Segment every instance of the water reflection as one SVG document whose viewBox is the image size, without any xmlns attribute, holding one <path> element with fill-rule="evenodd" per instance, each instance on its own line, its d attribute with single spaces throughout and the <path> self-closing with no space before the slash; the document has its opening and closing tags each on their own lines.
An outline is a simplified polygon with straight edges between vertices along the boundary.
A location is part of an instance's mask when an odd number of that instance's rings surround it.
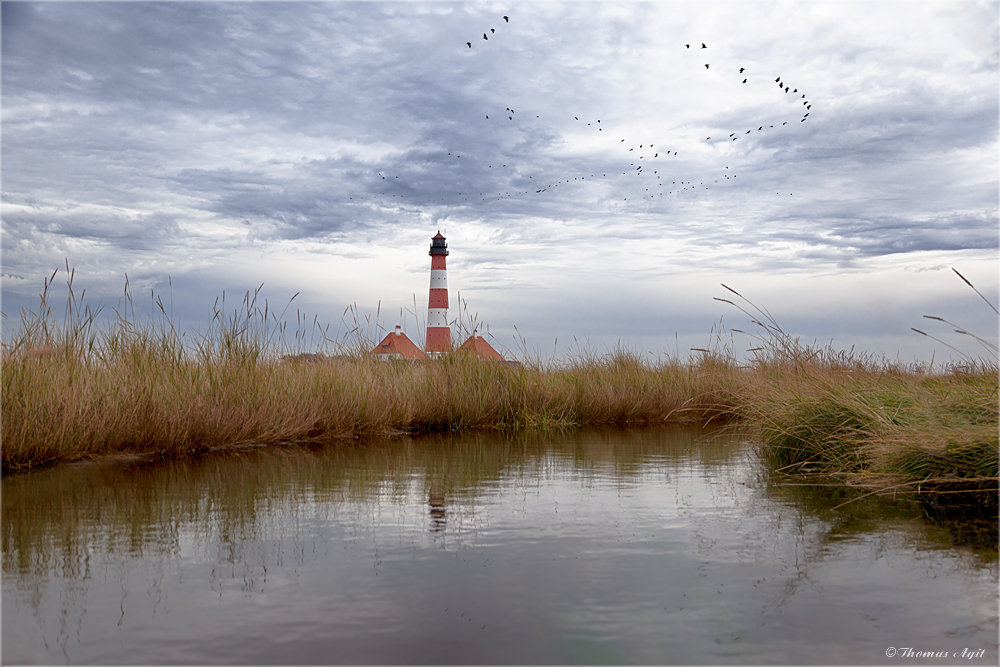
<svg viewBox="0 0 1000 667">
<path fill-rule="evenodd" d="M 428 495 L 428 506 L 432 524 L 431 529 L 432 532 L 443 532 L 445 528 L 446 522 L 445 493 L 441 486 L 439 478 L 432 481 Z"/>
<path fill-rule="evenodd" d="M 5 662 L 200 663 L 562 663 L 877 662 L 894 642 L 987 650 L 980 662 L 997 662 L 996 553 L 953 548 L 947 531 L 924 522 L 920 507 L 865 499 L 835 512 L 830 490 L 774 486 L 738 438 L 694 427 L 634 430 L 600 429 L 561 434 L 435 436 L 343 446 L 241 448 L 191 461 L 70 466 L 3 480 L 3 658 Z"/>
</svg>

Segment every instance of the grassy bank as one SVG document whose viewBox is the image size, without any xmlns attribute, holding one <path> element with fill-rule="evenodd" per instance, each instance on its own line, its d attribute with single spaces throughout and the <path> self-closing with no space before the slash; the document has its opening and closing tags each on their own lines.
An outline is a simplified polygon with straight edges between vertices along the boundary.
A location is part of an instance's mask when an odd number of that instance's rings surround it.
<svg viewBox="0 0 1000 667">
<path fill-rule="evenodd" d="M 375 343 L 356 331 L 337 346 L 338 355 L 294 357 L 289 347 L 275 342 L 280 319 L 247 294 L 240 308 L 228 315 L 218 309 L 209 331 L 191 342 L 174 331 L 167 318 L 140 320 L 123 309 L 111 324 L 103 325 L 71 301 L 60 323 L 44 301 L 37 312 L 24 312 L 2 356 L 2 464 L 5 471 L 30 469 L 55 461 L 73 461 L 122 452 L 171 456 L 239 443 L 343 437 L 399 431 L 558 428 L 595 424 L 637 424 L 675 420 L 740 421 L 753 429 L 763 458 L 778 472 L 823 475 L 863 487 L 912 491 L 957 481 L 995 488 L 997 479 L 998 386 L 996 363 L 973 363 L 932 374 L 875 359 L 801 346 L 764 317 L 754 358 L 739 363 L 725 344 L 689 360 L 650 360 L 623 349 L 603 355 L 584 355 L 559 365 L 526 362 L 519 368 L 458 355 L 427 363 L 381 362 L 365 354 Z"/>
<path fill-rule="evenodd" d="M 735 406 L 734 380 L 711 364 L 667 363 L 650 367 L 625 352 L 551 371 L 505 366 L 465 356 L 412 365 L 405 362 L 384 363 L 361 355 L 306 361 L 268 361 L 251 357 L 188 360 L 157 341 L 138 340 L 110 354 L 87 355 L 72 347 L 48 347 L 3 358 L 3 465 L 6 470 L 33 467 L 49 461 L 80 459 L 113 452 L 177 454 L 230 444 L 421 430 L 560 427 L 600 423 L 638 423 L 676 419 L 716 419 L 730 416 Z"/>
<path fill-rule="evenodd" d="M 731 417 L 735 404 L 733 380 L 725 364 L 711 358 L 695 364 L 672 361 L 651 365 L 624 349 L 606 356 L 588 356 L 555 369 L 529 363 L 518 367 L 488 362 L 477 357 L 455 354 L 431 363 L 382 362 L 368 354 L 376 342 L 356 324 L 334 347 L 335 355 L 295 355 L 296 345 L 286 345 L 282 319 L 248 293 L 235 311 L 218 308 L 207 332 L 188 341 L 170 325 L 169 318 L 136 317 L 130 298 L 123 299 L 111 324 L 99 324 L 95 315 L 70 300 L 61 322 L 48 306 L 45 293 L 38 311 L 22 312 L 17 329 L 4 347 L 2 362 L 3 469 L 9 471 L 121 452 L 171 456 L 239 443 L 352 436 L 399 431 L 498 429 L 571 426 L 601 423 L 639 423 L 674 419 L 707 420 Z"/>
<path fill-rule="evenodd" d="M 754 427 L 761 455 L 773 470 L 790 474 L 825 475 L 847 484 L 881 491 L 941 493 L 947 491 L 997 488 L 998 460 L 997 369 L 956 370 L 931 377 L 887 369 L 834 369 L 805 366 L 793 372 L 755 375 L 750 384 L 756 387 L 755 398 L 741 401 L 740 415 Z"/>
<path fill-rule="evenodd" d="M 830 484 L 853 486 L 871 493 L 918 494 L 931 499 L 942 514 L 954 502 L 991 506 L 995 523 L 998 477 L 998 378 L 997 349 L 991 343 L 959 328 L 955 331 L 979 342 L 990 358 L 974 357 L 953 348 L 961 358 L 935 373 L 924 367 L 906 367 L 882 358 L 806 346 L 784 332 L 768 313 L 729 288 L 740 302 L 725 301 L 747 313 L 757 326 L 755 357 L 741 375 L 737 413 L 740 419 L 749 424 L 761 458 L 776 472 Z"/>
</svg>

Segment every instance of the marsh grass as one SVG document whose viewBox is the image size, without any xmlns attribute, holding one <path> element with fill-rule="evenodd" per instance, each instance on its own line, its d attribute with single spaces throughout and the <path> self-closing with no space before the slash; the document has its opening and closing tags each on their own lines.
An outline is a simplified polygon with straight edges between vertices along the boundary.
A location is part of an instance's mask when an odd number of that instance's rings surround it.
<svg viewBox="0 0 1000 667">
<path fill-rule="evenodd" d="M 100 320 L 73 292 L 73 272 L 66 263 L 68 298 L 61 322 L 47 302 L 53 277 L 47 280 L 36 311 L 25 310 L 2 348 L 2 463 L 4 472 L 119 453 L 168 458 L 235 444 L 364 437 L 395 432 L 556 429 L 599 424 L 645 424 L 669 421 L 738 421 L 751 427 L 761 458 L 779 474 L 832 476 L 863 489 L 913 491 L 959 482 L 995 491 L 997 480 L 997 361 L 965 355 L 958 364 L 935 373 L 848 351 L 806 346 L 783 331 L 770 314 L 727 287 L 735 299 L 719 299 L 745 312 L 757 328 L 749 332 L 713 328 L 708 348 L 696 348 L 693 358 L 651 359 L 620 345 L 603 355 L 586 349 L 559 363 L 530 354 L 522 340 L 520 365 L 503 365 L 455 352 L 431 363 L 382 362 L 368 354 L 387 329 L 352 306 L 346 309 L 335 335 L 296 309 L 294 332 L 285 323 L 295 296 L 278 313 L 260 299 L 260 289 L 246 293 L 234 308 L 217 299 L 208 329 L 189 339 L 178 333 L 161 299 L 149 295 L 157 316 L 137 313 L 128 282 L 111 319 Z M 733 332 L 752 337 L 747 359 L 735 354 Z M 474 315 L 463 326 L 470 331 L 481 326 Z"/>
<path fill-rule="evenodd" d="M 738 414 L 751 425 L 761 458 L 776 472 L 799 476 L 837 477 L 844 484 L 879 492 L 903 493 L 984 492 L 991 496 L 994 508 L 998 479 L 998 371 L 995 345 L 958 327 L 954 330 L 975 340 L 987 353 L 987 359 L 962 351 L 957 362 L 934 374 L 924 367 L 905 367 L 893 361 L 826 348 L 808 346 L 784 332 L 771 315 L 726 286 L 740 301 L 718 299 L 741 309 L 758 328 L 748 334 L 754 339 L 750 360 L 740 378 Z"/>
<path fill-rule="evenodd" d="M 56 461 L 74 461 L 114 453 L 130 453 L 166 457 L 197 453 L 216 447 L 252 442 L 359 437 L 387 432 L 494 429 L 559 428 L 601 423 L 631 424 L 676 419 L 708 420 L 727 416 L 734 406 L 730 381 L 715 370 L 711 363 L 650 362 L 623 348 L 604 356 L 592 355 L 546 369 L 539 362 L 505 366 L 455 352 L 438 361 L 417 364 L 377 361 L 369 353 L 384 331 L 376 319 L 358 317 L 356 307 L 348 308 L 335 338 L 296 310 L 296 331 L 288 332 L 285 318 L 295 297 L 278 314 L 259 298 L 260 289 L 244 294 L 236 307 L 227 306 L 225 295 L 215 303 L 209 329 L 188 340 L 177 332 L 161 300 L 150 294 L 157 316 L 138 314 L 128 282 L 110 320 L 99 321 L 95 312 L 81 307 L 73 291 L 73 273 L 67 263 L 68 302 L 61 322 L 49 303 L 50 278 L 34 311 L 25 310 L 3 346 L 2 368 L 3 470 L 31 469 Z"/>
</svg>

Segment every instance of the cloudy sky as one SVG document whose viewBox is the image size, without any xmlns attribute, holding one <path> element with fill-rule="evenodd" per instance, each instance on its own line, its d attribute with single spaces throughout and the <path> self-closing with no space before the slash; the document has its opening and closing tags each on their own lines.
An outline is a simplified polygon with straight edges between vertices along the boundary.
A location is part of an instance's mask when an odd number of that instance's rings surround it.
<svg viewBox="0 0 1000 667">
<path fill-rule="evenodd" d="M 949 357 L 949 349 L 909 330 L 915 326 L 976 354 L 975 342 L 921 316 L 936 314 L 995 341 L 998 318 L 951 270 L 958 269 L 994 304 L 998 296 L 998 2 L 745 2 L 283 3 L 2 3 L 2 308 L 9 318 L 36 302 L 46 277 L 68 260 L 87 302 L 111 312 L 128 278 L 135 300 L 149 312 L 149 293 L 160 295 L 184 329 L 205 330 L 217 296 L 233 297 L 258 287 L 273 309 L 288 303 L 337 334 L 347 305 L 422 342 L 427 300 L 430 237 L 439 230 L 447 236 L 451 317 L 476 316 L 500 346 L 559 356 L 587 347 L 600 352 L 620 343 L 657 356 L 710 344 L 712 326 L 752 329 L 746 315 L 712 297 L 728 297 L 723 282 L 770 311 L 785 330 L 804 339 L 908 360 Z M 738 349 L 754 343 L 736 333 Z"/>
</svg>

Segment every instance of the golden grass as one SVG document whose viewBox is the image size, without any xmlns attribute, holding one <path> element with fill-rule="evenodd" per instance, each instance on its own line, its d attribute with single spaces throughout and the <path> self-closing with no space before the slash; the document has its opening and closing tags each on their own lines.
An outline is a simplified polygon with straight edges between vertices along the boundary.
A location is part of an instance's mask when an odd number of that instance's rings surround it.
<svg viewBox="0 0 1000 667">
<path fill-rule="evenodd" d="M 71 347 L 49 354 L 11 354 L 3 356 L 3 465 L 6 470 L 33 467 L 51 461 L 81 459 L 114 452 L 178 454 L 229 444 L 420 430 L 519 428 L 607 423 L 638 423 L 679 419 L 710 419 L 725 416 L 734 405 L 725 379 L 698 366 L 670 363 L 650 367 L 635 360 L 623 367 L 623 354 L 550 371 L 502 365 L 463 355 L 420 364 L 386 363 L 362 355 L 302 363 L 246 359 L 190 360 L 164 354 L 162 348 L 142 340 L 118 349 L 114 356 L 87 357 Z"/>
<path fill-rule="evenodd" d="M 5 472 L 123 452 L 173 456 L 241 443 L 341 437 L 400 431 L 560 428 L 597 424 L 635 424 L 687 420 L 740 420 L 754 429 L 762 458 L 778 471 L 842 475 L 856 483 L 889 486 L 960 478 L 997 486 L 998 364 L 974 360 L 934 375 L 862 355 L 805 347 L 784 333 L 767 312 L 749 303 L 747 312 L 763 332 L 749 362 L 740 363 L 724 343 L 693 358 L 652 361 L 621 347 L 605 355 L 584 354 L 562 364 L 531 362 L 515 367 L 460 354 L 422 363 L 382 362 L 368 354 L 375 342 L 357 324 L 337 346 L 338 355 L 298 354 L 277 341 L 283 340 L 282 317 L 258 306 L 257 293 L 247 293 L 238 310 L 216 309 L 209 331 L 187 346 L 164 313 L 159 321 L 136 318 L 127 289 L 125 304 L 112 323 L 98 326 L 95 313 L 76 307 L 70 273 L 70 299 L 63 322 L 57 322 L 43 295 L 38 312 L 25 312 L 2 354 L 2 464 Z"/>
</svg>

